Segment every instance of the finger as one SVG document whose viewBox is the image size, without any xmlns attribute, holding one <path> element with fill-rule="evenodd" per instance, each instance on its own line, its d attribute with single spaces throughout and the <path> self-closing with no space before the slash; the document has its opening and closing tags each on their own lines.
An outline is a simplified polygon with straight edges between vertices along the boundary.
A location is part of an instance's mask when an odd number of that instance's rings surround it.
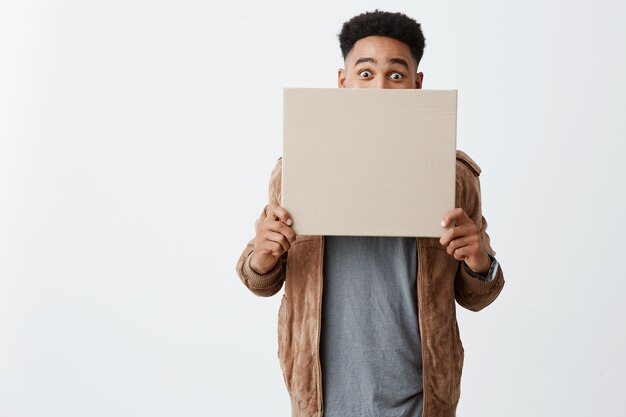
<svg viewBox="0 0 626 417">
<path fill-rule="evenodd" d="M 471 234 L 474 229 L 470 226 L 456 226 L 449 229 L 441 236 L 440 240 L 440 244 L 446 248 L 453 240 L 464 237 Z"/>
<path fill-rule="evenodd" d="M 446 248 L 446 250 L 448 254 L 453 255 L 456 250 L 472 245 L 475 243 L 475 239 L 471 237 L 461 237 L 463 238 L 459 238 L 452 240 Z"/>
<path fill-rule="evenodd" d="M 271 205 L 268 210 L 268 217 L 272 220 L 279 220 L 290 226 L 294 223 L 288 211 L 281 206 L 277 205 Z"/>
<path fill-rule="evenodd" d="M 472 221 L 466 213 L 462 208 L 455 208 L 445 213 L 442 219 L 441 226 L 444 227 L 450 227 L 456 225 L 461 225 L 469 223 L 473 223 Z"/>
<path fill-rule="evenodd" d="M 468 251 L 469 246 L 465 246 L 455 250 L 452 254 L 453 257 L 459 261 L 464 260 L 468 257 L 469 253 L 468 254 L 469 250 Z"/>
<path fill-rule="evenodd" d="M 281 256 L 283 252 L 284 254 L 283 246 L 279 243 L 273 241 L 267 240 L 266 239 L 260 247 L 260 252 L 269 254 L 275 257 Z"/>
<path fill-rule="evenodd" d="M 290 243 L 294 242 L 296 238 L 296 235 L 292 227 L 288 226 L 284 223 L 279 221 L 275 221 L 267 223 L 267 230 L 279 233 L 287 238 Z"/>
<path fill-rule="evenodd" d="M 291 244 L 288 240 L 283 234 L 276 232 L 271 231 L 266 234 L 266 240 L 274 242 L 280 244 L 284 252 L 288 251 L 291 245 Z"/>
<path fill-rule="evenodd" d="M 442 218 L 441 226 L 443 227 L 447 227 L 454 226 L 454 222 L 455 222 L 457 217 L 459 216 L 462 209 L 458 208 L 454 208 L 445 213 Z"/>
<path fill-rule="evenodd" d="M 289 241 L 292 245 L 295 241 L 297 236 L 295 232 L 292 227 L 288 226 L 283 223 L 280 228 L 281 229 L 280 231 Z"/>
</svg>

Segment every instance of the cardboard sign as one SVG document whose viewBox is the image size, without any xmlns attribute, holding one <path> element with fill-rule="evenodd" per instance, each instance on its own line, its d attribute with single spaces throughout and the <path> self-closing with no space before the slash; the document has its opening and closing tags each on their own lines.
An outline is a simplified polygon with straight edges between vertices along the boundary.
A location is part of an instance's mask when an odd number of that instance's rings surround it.
<svg viewBox="0 0 626 417">
<path fill-rule="evenodd" d="M 444 230 L 440 225 L 443 214 L 455 206 L 455 174 L 457 90 L 382 89 L 336 89 L 284 89 L 284 131 L 282 177 L 282 205 L 292 214 L 294 231 L 299 235 L 407 236 L 424 237 L 440 237 Z"/>
</svg>

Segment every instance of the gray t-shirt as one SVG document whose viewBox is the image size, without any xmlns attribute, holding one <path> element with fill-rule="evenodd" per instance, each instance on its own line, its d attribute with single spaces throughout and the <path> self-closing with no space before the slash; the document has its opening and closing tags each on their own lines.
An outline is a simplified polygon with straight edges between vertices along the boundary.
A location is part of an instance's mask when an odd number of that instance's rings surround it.
<svg viewBox="0 0 626 417">
<path fill-rule="evenodd" d="M 421 346 L 418 323 L 416 283 L 417 271 L 416 238 L 380 237 L 327 236 L 325 240 L 321 343 L 320 348 L 325 417 L 422 417 L 422 373 Z"/>
</svg>

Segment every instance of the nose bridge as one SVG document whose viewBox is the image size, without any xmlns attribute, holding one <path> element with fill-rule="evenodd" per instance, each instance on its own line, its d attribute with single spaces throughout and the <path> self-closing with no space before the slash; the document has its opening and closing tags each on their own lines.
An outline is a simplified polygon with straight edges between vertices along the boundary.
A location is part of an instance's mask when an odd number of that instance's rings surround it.
<svg viewBox="0 0 626 417">
<path fill-rule="evenodd" d="M 388 88 L 387 81 L 387 77 L 380 75 L 379 74 L 376 78 L 376 88 L 385 89 L 383 88 Z"/>
</svg>

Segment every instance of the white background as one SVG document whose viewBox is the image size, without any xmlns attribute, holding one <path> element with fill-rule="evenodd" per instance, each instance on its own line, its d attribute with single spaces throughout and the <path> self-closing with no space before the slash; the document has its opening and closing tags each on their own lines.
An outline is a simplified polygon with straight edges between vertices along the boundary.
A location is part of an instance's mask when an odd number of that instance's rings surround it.
<svg viewBox="0 0 626 417">
<path fill-rule="evenodd" d="M 345 19 L 374 7 L 404 12 L 421 22 L 428 43 L 420 69 L 425 73 L 424 88 L 459 89 L 458 145 L 482 166 L 483 207 L 508 284 L 497 301 L 481 313 L 458 312 L 466 354 L 459 416 L 625 416 L 622 397 L 626 370 L 626 291 L 624 204 L 626 108 L 626 4 L 622 1 L 357 1 L 310 2 L 106 1 L 0 1 L 0 417 L 63 416 L 288 416 L 290 407 L 276 355 L 276 317 L 280 297 L 258 298 L 247 291 L 234 272 L 235 262 L 253 232 L 253 223 L 266 201 L 268 176 L 281 150 L 282 87 L 334 87 L 341 60 L 336 35 Z"/>
</svg>

